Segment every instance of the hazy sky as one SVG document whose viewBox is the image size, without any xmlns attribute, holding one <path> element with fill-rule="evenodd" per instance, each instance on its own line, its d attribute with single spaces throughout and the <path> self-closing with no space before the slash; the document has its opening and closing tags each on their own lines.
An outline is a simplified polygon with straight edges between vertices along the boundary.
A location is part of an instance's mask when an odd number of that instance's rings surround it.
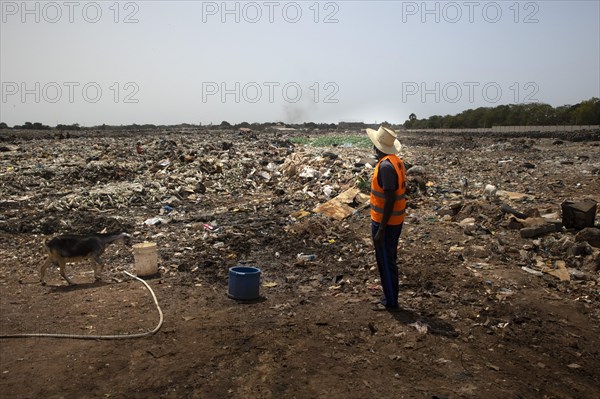
<svg viewBox="0 0 600 399">
<path fill-rule="evenodd" d="M 414 112 L 419 118 L 457 113 L 470 108 L 513 103 L 544 102 L 556 106 L 600 96 L 600 1 L 435 1 L 295 1 L 218 2 L 186 1 L 56 1 L 1 1 L 0 72 L 1 89 L 0 120 L 11 126 L 29 121 L 52 125 L 78 123 L 84 125 L 146 123 L 162 124 L 273 121 L 295 122 L 384 121 L 402 123 Z"/>
</svg>

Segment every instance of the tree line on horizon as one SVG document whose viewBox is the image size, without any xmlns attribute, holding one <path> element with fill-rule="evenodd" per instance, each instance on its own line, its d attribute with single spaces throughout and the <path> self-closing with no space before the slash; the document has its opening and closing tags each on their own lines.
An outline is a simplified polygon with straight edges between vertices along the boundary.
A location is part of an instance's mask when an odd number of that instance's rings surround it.
<svg viewBox="0 0 600 399">
<path fill-rule="evenodd" d="M 530 126 L 583 125 L 600 125 L 600 99 L 594 97 L 574 105 L 565 105 L 556 107 L 543 103 L 513 104 L 491 107 L 482 107 L 466 110 L 458 114 L 445 116 L 435 115 L 425 119 L 418 119 L 415 114 L 411 114 L 403 126 L 408 129 L 467 128 L 489 128 L 495 126 Z"/>
<path fill-rule="evenodd" d="M 458 114 L 445 116 L 435 115 L 425 119 L 419 119 L 413 112 L 402 126 L 408 129 L 469 128 L 489 128 L 494 126 L 589 125 L 600 125 L 600 99 L 594 97 L 574 105 L 565 105 L 556 107 L 543 103 L 516 104 L 502 105 L 490 108 L 484 107 L 466 110 Z M 133 124 L 127 125 L 104 125 L 89 127 L 81 126 L 77 123 L 68 125 L 58 123 L 56 127 L 51 127 L 38 122 L 26 122 L 22 125 L 14 125 L 12 129 L 37 130 L 109 130 L 145 130 L 171 127 L 210 128 L 234 129 L 245 128 L 260 131 L 270 127 L 279 125 L 289 127 L 311 129 L 333 129 L 345 127 L 364 128 L 372 125 L 363 123 L 321 123 L 307 122 L 295 124 L 286 124 L 279 122 L 252 123 L 244 122 L 233 124 L 223 120 L 220 124 L 212 124 L 205 125 L 184 123 L 176 125 Z M 11 129 L 6 123 L 0 121 L 0 129 Z M 383 125 L 391 125 L 384 121 Z"/>
<path fill-rule="evenodd" d="M 32 123 L 27 121 L 22 125 L 16 125 L 11 128 L 5 123 L 0 123 L 0 130 L 5 129 L 34 130 L 57 130 L 64 131 L 95 130 L 143 130 L 162 129 L 171 127 L 190 128 L 238 129 L 243 128 L 247 128 L 254 130 L 261 131 L 274 126 L 315 129 L 336 129 L 338 124 L 332 123 L 322 123 L 306 122 L 298 124 L 285 124 L 281 122 L 273 122 L 255 123 L 244 122 L 233 124 L 223 120 L 220 124 L 195 124 L 183 123 L 175 125 L 136 124 L 122 125 L 103 125 L 87 127 L 81 126 L 77 123 L 68 125 L 62 124 L 57 124 L 55 128 L 38 122 Z"/>
</svg>

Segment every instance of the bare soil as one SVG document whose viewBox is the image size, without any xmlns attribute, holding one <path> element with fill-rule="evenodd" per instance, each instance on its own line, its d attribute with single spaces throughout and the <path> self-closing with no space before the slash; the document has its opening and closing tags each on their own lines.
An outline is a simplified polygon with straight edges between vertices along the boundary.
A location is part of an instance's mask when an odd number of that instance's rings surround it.
<svg viewBox="0 0 600 399">
<path fill-rule="evenodd" d="M 530 194 L 525 199 L 508 203 L 522 211 L 559 212 L 561 202 L 568 199 L 600 199 L 600 148 L 597 133 L 590 141 L 529 137 L 424 136 L 401 134 L 405 162 L 427 168 L 428 193 L 414 193 L 398 251 L 401 276 L 400 313 L 372 311 L 381 294 L 370 236 L 368 211 L 362 211 L 340 222 L 315 213 L 298 219 L 289 215 L 328 200 L 321 191 L 326 182 L 341 192 L 370 174 L 358 160 L 370 156 L 370 150 L 350 147 L 306 148 L 275 134 L 259 133 L 249 137 L 229 132 L 191 132 L 96 134 L 79 133 L 61 141 L 50 135 L 5 134 L 0 144 L 11 146 L 1 153 L 0 286 L 0 335 L 28 333 L 129 334 L 152 330 L 159 319 L 151 297 L 143 285 L 122 275 L 121 270 L 134 270 L 132 250 L 120 244 L 109 247 L 103 257 L 107 267 L 102 282 L 94 282 L 90 263 L 68 265 L 77 285 L 69 287 L 54 267 L 48 270 L 47 287 L 38 284 L 44 241 L 58 233 L 126 229 L 136 242 L 151 241 L 158 243 L 160 274 L 146 280 L 155 292 L 165 316 L 164 326 L 154 336 L 127 340 L 88 340 L 41 338 L 0 338 L 0 396 L 7 398 L 305 398 L 597 398 L 600 384 L 600 284 L 596 252 L 574 255 L 566 252 L 577 231 L 556 232 L 537 239 L 525 239 L 507 226 L 510 216 L 499 211 L 503 200 L 488 201 L 481 198 L 484 184 L 495 184 L 502 190 Z M 227 297 L 229 267 L 242 264 L 261 268 L 261 298 L 247 303 Z M 269 163 L 280 166 L 296 153 L 322 172 L 317 178 L 279 175 Z M 545 272 L 542 277 L 522 271 L 521 266 L 551 265 L 560 260 L 583 274 L 564 282 Z M 115 191 L 110 199 L 95 188 L 140 183 L 145 190 Z M 440 216 L 439 209 L 459 201 L 461 211 L 449 218 Z M 472 188 L 465 198 L 459 193 L 459 177 L 468 176 Z M 169 221 L 152 227 L 143 222 L 162 213 Z M 298 253 L 318 255 L 314 262 L 298 262 Z M 135 154 L 135 141 L 142 141 L 146 154 Z M 171 163 L 165 170 L 155 164 L 167 157 Z M 470 227 L 458 223 L 468 217 L 476 220 Z M 270 180 L 256 172 L 261 169 L 270 173 Z M 325 150 L 338 155 L 320 158 Z M 193 195 L 181 187 L 194 185 Z M 215 231 L 206 230 L 205 224 L 219 228 Z"/>
</svg>

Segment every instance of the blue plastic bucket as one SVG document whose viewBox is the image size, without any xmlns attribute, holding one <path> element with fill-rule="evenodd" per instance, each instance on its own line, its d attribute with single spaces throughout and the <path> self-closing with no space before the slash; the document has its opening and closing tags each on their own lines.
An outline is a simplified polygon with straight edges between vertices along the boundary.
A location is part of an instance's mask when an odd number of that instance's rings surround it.
<svg viewBox="0 0 600 399">
<path fill-rule="evenodd" d="M 228 296 L 234 299 L 243 300 L 251 300 L 259 298 L 260 280 L 261 270 L 254 267 L 237 266 L 229 268 L 229 289 Z"/>
</svg>

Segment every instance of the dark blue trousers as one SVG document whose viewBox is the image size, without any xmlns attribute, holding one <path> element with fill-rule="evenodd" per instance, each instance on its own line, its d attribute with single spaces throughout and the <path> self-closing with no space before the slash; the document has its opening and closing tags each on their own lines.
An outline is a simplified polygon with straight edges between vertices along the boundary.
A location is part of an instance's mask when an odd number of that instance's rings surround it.
<svg viewBox="0 0 600 399">
<path fill-rule="evenodd" d="M 397 248 L 403 225 L 387 225 L 384 234 L 384 241 L 382 245 L 375 247 L 376 258 L 384 295 L 382 302 L 386 307 L 398 307 L 398 302 L 399 282 L 397 260 Z M 380 224 L 371 220 L 372 234 L 373 238 L 377 232 Z"/>
</svg>

